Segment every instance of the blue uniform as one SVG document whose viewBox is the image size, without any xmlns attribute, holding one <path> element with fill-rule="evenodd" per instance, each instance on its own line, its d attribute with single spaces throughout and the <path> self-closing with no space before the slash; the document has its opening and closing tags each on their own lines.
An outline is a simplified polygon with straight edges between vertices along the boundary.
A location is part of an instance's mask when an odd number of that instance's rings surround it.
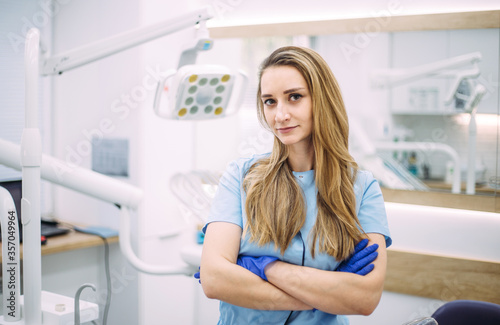
<svg viewBox="0 0 500 325">
<path fill-rule="evenodd" d="M 306 221 L 282 256 L 280 250 L 275 248 L 273 243 L 261 246 L 249 241 L 249 235 L 241 240 L 239 254 L 253 256 L 274 256 L 287 263 L 306 266 L 324 270 L 335 270 L 339 262 L 333 257 L 324 253 L 320 254 L 316 253 L 312 259 L 309 235 L 315 223 L 317 213 L 316 200 L 316 190 L 314 175 L 314 170 L 303 172 L 293 172 L 305 195 L 307 207 Z M 211 222 L 219 221 L 232 223 L 244 228 L 247 221 L 245 210 L 246 195 L 242 187 L 244 177 L 249 168 L 257 161 L 269 155 L 265 154 L 240 159 L 231 162 L 221 178 L 216 195 L 212 203 L 207 225 Z M 272 311 L 256 310 L 235 306 L 221 301 L 219 325 L 242 324 L 330 324 L 334 325 L 349 324 L 347 317 L 325 313 L 321 311 Z M 354 187 L 356 202 L 356 210 L 362 229 L 367 233 L 378 233 L 385 236 L 387 248 L 391 243 L 383 198 L 378 183 L 369 172 L 359 170 Z"/>
</svg>

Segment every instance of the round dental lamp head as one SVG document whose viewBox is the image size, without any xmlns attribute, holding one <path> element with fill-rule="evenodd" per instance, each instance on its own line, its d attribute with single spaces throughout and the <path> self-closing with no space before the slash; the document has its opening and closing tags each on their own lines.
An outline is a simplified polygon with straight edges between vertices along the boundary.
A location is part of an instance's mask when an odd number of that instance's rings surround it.
<svg viewBox="0 0 500 325">
<path fill-rule="evenodd" d="M 174 72 L 172 72 L 164 79 L 159 82 L 156 93 L 154 104 L 154 110 L 158 116 L 169 119 L 182 120 L 201 120 L 218 118 L 234 114 L 241 104 L 247 79 L 246 75 L 241 71 L 237 74 L 233 73 L 229 68 L 217 65 L 184 65 Z"/>
</svg>

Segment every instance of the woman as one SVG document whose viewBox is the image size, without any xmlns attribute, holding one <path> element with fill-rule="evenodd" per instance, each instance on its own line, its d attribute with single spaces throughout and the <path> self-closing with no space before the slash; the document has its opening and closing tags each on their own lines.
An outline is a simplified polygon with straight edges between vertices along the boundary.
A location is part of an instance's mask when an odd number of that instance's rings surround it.
<svg viewBox="0 0 500 325">
<path fill-rule="evenodd" d="M 231 162 L 221 179 L 217 194 L 213 201 L 205 236 L 201 265 L 201 283 L 207 297 L 221 300 L 219 324 L 348 324 L 347 317 L 338 315 L 358 314 L 368 315 L 375 309 L 381 296 L 386 268 L 386 246 L 391 244 L 381 192 L 378 184 L 368 172 L 360 171 L 348 151 L 348 121 L 338 84 L 325 61 L 315 52 L 309 49 L 296 47 L 283 47 L 274 52 L 262 63 L 257 97 L 259 120 L 275 135 L 273 152 Z M 333 272 L 341 262 L 351 255 L 356 244 L 364 238 L 379 245 L 377 258 L 373 263 L 374 269 L 364 276 L 346 272 Z"/>
</svg>

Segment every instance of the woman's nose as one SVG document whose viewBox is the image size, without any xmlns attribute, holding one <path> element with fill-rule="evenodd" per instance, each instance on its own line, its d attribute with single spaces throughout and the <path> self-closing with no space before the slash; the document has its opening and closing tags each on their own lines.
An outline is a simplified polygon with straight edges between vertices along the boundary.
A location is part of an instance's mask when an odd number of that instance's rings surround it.
<svg viewBox="0 0 500 325">
<path fill-rule="evenodd" d="M 277 112 L 275 117 L 275 121 L 279 123 L 281 123 L 290 120 L 290 115 L 286 109 L 285 105 L 278 105 Z"/>
</svg>

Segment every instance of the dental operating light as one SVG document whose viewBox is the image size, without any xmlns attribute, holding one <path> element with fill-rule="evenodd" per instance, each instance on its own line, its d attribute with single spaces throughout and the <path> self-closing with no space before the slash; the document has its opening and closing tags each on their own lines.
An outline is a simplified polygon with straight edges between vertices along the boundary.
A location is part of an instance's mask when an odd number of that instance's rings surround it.
<svg viewBox="0 0 500 325">
<path fill-rule="evenodd" d="M 202 120 L 218 118 L 233 114 L 241 105 L 248 78 L 241 70 L 234 74 L 228 67 L 217 65 L 196 65 L 196 59 L 199 52 L 210 50 L 213 45 L 213 40 L 209 38 L 205 22 L 201 22 L 198 29 L 194 40 L 186 45 L 180 57 L 177 71 L 171 71 L 158 83 L 153 106 L 157 115 L 163 118 L 181 120 Z"/>
<path fill-rule="evenodd" d="M 184 120 L 201 120 L 219 118 L 235 112 L 235 108 L 239 108 L 246 82 L 246 76 L 241 72 L 237 75 L 232 73 L 227 67 L 214 65 L 187 65 L 182 67 L 175 73 L 169 75 L 158 84 L 154 104 L 155 111 L 158 116 L 171 119 Z M 237 99 L 232 101 L 233 91 L 237 79 L 241 80 L 239 88 L 239 94 Z"/>
</svg>

